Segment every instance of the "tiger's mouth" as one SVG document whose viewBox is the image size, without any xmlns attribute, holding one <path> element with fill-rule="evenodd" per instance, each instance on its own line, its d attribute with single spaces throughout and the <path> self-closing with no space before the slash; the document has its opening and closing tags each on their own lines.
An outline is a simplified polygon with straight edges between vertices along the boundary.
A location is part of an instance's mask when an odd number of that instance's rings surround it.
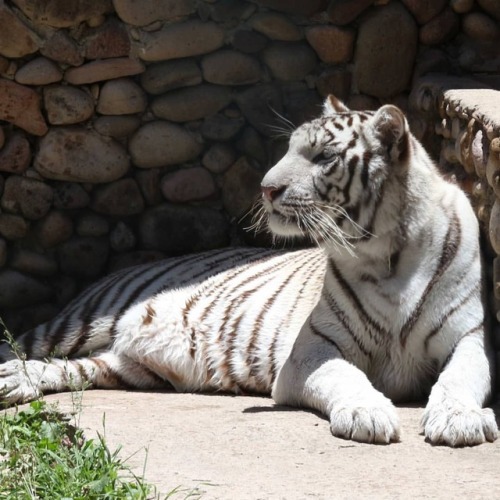
<svg viewBox="0 0 500 500">
<path fill-rule="evenodd" d="M 295 214 L 284 214 L 274 208 L 271 213 L 268 214 L 268 228 L 274 235 L 288 237 L 305 236 L 306 234 L 300 223 L 300 218 Z"/>
</svg>

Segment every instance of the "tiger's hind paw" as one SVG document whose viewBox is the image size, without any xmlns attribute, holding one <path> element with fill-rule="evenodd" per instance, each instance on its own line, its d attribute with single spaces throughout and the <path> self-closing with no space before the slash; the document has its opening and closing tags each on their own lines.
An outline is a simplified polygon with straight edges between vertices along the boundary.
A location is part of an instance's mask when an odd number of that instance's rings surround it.
<svg viewBox="0 0 500 500">
<path fill-rule="evenodd" d="M 336 406 L 331 413 L 330 426 L 331 431 L 334 436 L 346 439 L 351 439 L 359 442 L 379 444 L 386 444 L 399 441 L 400 435 L 400 431 L 399 418 L 394 407 L 390 401 L 385 399 L 376 404 L 370 403 L 365 405 L 359 404 L 348 404 L 341 406 Z"/>
<path fill-rule="evenodd" d="M 36 399 L 41 395 L 42 391 L 43 382 L 42 378 L 46 364 L 40 361 L 35 361 L 31 360 L 26 362 L 19 360 L 11 360 L 0 365 L 0 402 L 9 405 L 27 402 Z"/>
<path fill-rule="evenodd" d="M 456 401 L 444 404 L 427 405 L 421 423 L 426 440 L 435 445 L 446 445 L 454 447 L 467 446 L 473 446 L 487 442 L 492 442 L 496 440 L 498 435 L 498 429 L 493 411 L 488 408 L 483 409 L 478 406 L 468 406 Z"/>
</svg>

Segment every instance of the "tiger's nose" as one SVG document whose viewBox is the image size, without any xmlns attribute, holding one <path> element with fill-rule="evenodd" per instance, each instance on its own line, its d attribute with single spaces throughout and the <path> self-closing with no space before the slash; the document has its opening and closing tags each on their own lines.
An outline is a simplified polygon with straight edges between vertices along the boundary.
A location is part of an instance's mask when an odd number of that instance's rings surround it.
<svg viewBox="0 0 500 500">
<path fill-rule="evenodd" d="M 261 188 L 264 198 L 271 202 L 275 200 L 278 196 L 284 192 L 286 188 L 286 186 L 282 186 L 278 187 L 274 186 L 266 186 L 262 185 Z"/>
</svg>

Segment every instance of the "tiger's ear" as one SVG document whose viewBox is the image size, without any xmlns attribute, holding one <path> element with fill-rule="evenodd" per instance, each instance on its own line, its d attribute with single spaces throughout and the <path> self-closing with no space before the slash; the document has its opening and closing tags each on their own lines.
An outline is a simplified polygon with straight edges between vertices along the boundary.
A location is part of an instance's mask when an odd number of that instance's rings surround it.
<svg viewBox="0 0 500 500">
<path fill-rule="evenodd" d="M 405 162 L 408 158 L 410 147 L 410 133 L 408 123 L 404 114 L 399 108 L 393 105 L 383 105 L 375 114 L 370 122 L 371 134 L 381 143 L 382 147 L 386 149 L 392 161 Z"/>
<path fill-rule="evenodd" d="M 328 95 L 323 104 L 323 116 L 329 116 L 334 115 L 338 113 L 346 112 L 350 111 L 349 108 L 332 94 Z"/>
</svg>

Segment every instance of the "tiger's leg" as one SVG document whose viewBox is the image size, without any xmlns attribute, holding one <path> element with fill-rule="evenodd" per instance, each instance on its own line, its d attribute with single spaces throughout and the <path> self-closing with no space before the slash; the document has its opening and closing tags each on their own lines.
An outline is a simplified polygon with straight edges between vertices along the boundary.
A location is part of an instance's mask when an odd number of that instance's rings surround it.
<svg viewBox="0 0 500 500">
<path fill-rule="evenodd" d="M 170 387 L 168 383 L 138 363 L 125 356 L 106 351 L 91 357 L 71 360 L 66 360 L 55 358 L 47 361 L 33 360 L 12 360 L 0 365 L 0 401 L 8 404 L 21 403 L 35 399 L 45 392 L 61 392 L 71 390 L 77 390 L 87 387 L 112 389 L 133 387 L 142 389 L 165 388 Z"/>
<path fill-rule="evenodd" d="M 399 418 L 391 401 L 374 388 L 364 373 L 354 365 L 345 360 L 335 344 L 314 334 L 301 332 L 291 353 L 280 372 L 272 393 L 274 400 L 279 404 L 308 407 L 318 410 L 329 418 L 331 431 L 334 436 L 369 443 L 387 443 L 399 440 Z"/>
<path fill-rule="evenodd" d="M 484 335 L 482 330 L 473 332 L 463 337 L 456 347 L 449 360 L 432 389 L 422 420 L 423 431 L 426 438 L 433 444 L 444 444 L 452 446 L 476 445 L 488 441 L 492 442 L 496 439 L 498 432 L 494 414 L 491 409 L 483 407 L 490 395 L 491 389 L 491 372 L 490 363 L 484 347 Z"/>
</svg>

